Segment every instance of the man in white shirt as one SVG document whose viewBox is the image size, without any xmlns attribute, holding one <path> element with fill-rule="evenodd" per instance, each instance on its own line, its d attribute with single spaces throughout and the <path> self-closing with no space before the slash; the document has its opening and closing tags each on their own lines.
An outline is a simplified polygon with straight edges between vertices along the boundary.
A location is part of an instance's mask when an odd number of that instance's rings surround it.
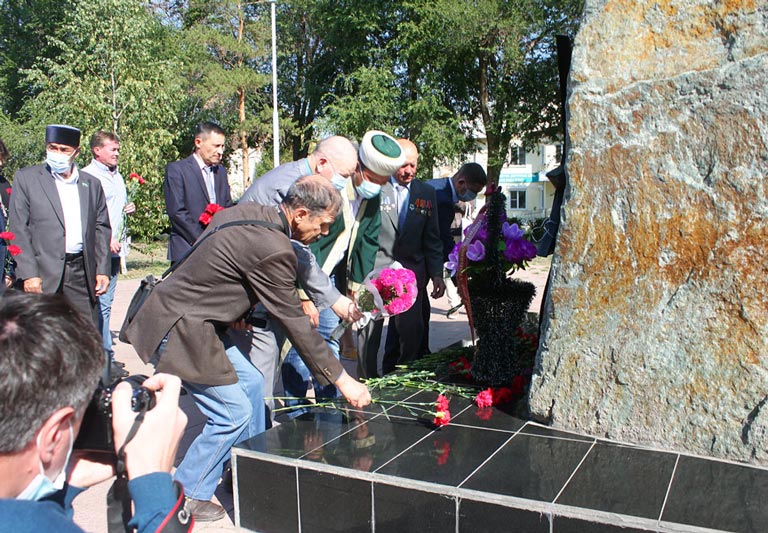
<svg viewBox="0 0 768 533">
<path fill-rule="evenodd" d="M 98 325 L 97 297 L 106 292 L 109 282 L 109 244 L 111 231 L 103 189 L 99 181 L 86 173 L 79 171 L 75 159 L 78 154 L 81 134 L 79 129 L 64 125 L 49 125 L 46 129 L 46 159 L 44 164 L 22 168 L 15 174 L 9 212 L 9 225 L 16 237 L 14 243 L 21 248 L 22 253 L 15 257 L 17 278 L 23 281 L 23 291 L 41 293 L 63 293 L 80 312 Z"/>
<path fill-rule="evenodd" d="M 121 257 L 127 256 L 126 235 L 126 216 L 135 212 L 135 205 L 128 201 L 126 186 L 117 166 L 120 147 L 118 135 L 100 129 L 91 136 L 90 145 L 93 156 L 92 162 L 81 170 L 99 179 L 104 191 L 110 223 L 112 229 L 109 249 L 111 253 L 109 286 L 106 292 L 99 297 L 100 325 L 108 363 L 112 368 L 113 374 L 121 376 L 128 374 L 120 368 L 114 368 L 114 354 L 110 326 L 111 308 L 114 297 L 120 267 Z"/>
</svg>

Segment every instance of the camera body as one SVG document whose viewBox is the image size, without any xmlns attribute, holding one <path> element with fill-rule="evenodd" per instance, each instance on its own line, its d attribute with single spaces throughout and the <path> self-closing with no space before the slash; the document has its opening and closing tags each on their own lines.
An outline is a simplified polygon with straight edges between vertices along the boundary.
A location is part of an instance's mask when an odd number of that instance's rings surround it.
<svg viewBox="0 0 768 533">
<path fill-rule="evenodd" d="M 143 375 L 133 375 L 126 378 L 117 380 L 110 385 L 105 385 L 101 381 L 86 409 L 79 433 L 74 444 L 74 449 L 79 450 L 115 453 L 112 423 L 112 392 L 117 385 L 124 381 L 129 383 L 133 389 L 131 407 L 134 412 L 150 410 L 155 406 L 156 400 L 154 392 L 141 385 L 148 377 Z"/>
</svg>

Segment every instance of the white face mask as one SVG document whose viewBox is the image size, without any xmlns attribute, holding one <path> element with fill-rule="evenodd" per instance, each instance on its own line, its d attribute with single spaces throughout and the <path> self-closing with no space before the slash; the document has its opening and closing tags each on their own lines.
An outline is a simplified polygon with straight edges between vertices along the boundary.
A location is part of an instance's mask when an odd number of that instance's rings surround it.
<svg viewBox="0 0 768 533">
<path fill-rule="evenodd" d="M 71 156 L 58 152 L 46 151 L 46 163 L 54 173 L 61 174 L 68 172 L 72 166 Z"/>
<path fill-rule="evenodd" d="M 62 469 L 52 482 L 46 475 L 42 462 L 38 456 L 39 473 L 21 493 L 15 498 L 18 500 L 27 500 L 38 501 L 47 497 L 63 489 L 66 478 L 66 468 L 73 450 L 74 440 L 72 425 L 70 420 L 69 425 L 69 446 L 65 461 Z M 38 435 L 37 442 L 37 447 L 39 450 L 39 441 L 40 435 Z"/>
<path fill-rule="evenodd" d="M 359 195 L 365 199 L 371 199 L 379 195 L 382 186 L 363 179 L 360 185 L 354 185 Z"/>
<path fill-rule="evenodd" d="M 335 172 L 334 172 L 331 178 L 331 182 L 334 187 L 340 191 L 346 189 L 347 178 Z"/>
</svg>

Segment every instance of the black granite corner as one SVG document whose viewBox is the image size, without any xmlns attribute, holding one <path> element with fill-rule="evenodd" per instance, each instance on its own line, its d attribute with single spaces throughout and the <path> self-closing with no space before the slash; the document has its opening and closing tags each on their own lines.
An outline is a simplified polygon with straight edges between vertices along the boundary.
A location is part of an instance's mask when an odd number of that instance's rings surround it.
<svg viewBox="0 0 768 533">
<path fill-rule="evenodd" d="M 663 522 L 677 522 L 715 529 L 744 532 L 768 532 L 768 471 L 751 467 L 692 457 L 680 456 L 662 517 Z"/>
<path fill-rule="evenodd" d="M 296 468 L 251 458 L 235 455 L 233 459 L 237 477 L 237 489 L 235 493 L 239 510 L 240 526 L 249 530 L 273 533 L 294 533 L 299 530 Z"/>
<path fill-rule="evenodd" d="M 654 451 L 602 442 L 598 442 L 592 449 L 559 498 L 556 503 L 658 520 L 675 465 L 676 459 L 675 454 Z"/>
<path fill-rule="evenodd" d="M 607 524 L 566 517 L 556 516 L 553 519 L 553 524 L 552 533 L 640 533 L 655 532 L 658 530 L 655 526 L 648 529 L 641 529 L 634 527 L 628 527 L 617 524 Z"/>
</svg>

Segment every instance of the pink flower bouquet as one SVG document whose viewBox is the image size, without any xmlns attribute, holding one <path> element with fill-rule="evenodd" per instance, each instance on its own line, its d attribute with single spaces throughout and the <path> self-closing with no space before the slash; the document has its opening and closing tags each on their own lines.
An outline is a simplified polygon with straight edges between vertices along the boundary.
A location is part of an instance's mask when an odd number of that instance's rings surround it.
<svg viewBox="0 0 768 533">
<path fill-rule="evenodd" d="M 359 308 L 363 313 L 363 318 L 356 322 L 359 327 L 363 327 L 371 320 L 376 320 L 402 313 L 411 308 L 416 299 L 418 291 L 414 272 L 395 262 L 388 267 L 375 270 L 368 275 L 356 296 L 356 302 Z M 350 323 L 341 323 L 331 335 L 331 339 L 338 339 Z"/>
</svg>

